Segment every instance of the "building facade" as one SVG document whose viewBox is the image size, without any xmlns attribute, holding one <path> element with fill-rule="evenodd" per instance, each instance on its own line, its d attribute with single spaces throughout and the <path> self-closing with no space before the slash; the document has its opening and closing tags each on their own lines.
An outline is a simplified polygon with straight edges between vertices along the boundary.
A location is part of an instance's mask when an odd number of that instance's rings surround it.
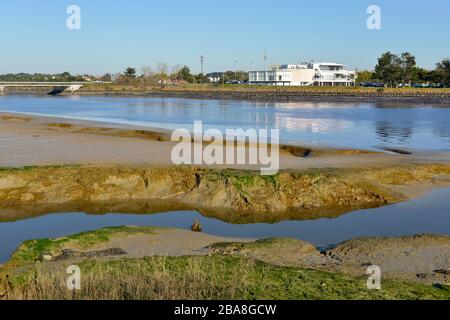
<svg viewBox="0 0 450 320">
<path fill-rule="evenodd" d="M 249 71 L 249 83 L 252 84 L 266 85 L 287 86 L 355 86 L 356 71 L 348 70 L 344 64 L 330 63 L 301 63 L 303 64 L 291 65 L 284 65 L 275 67 L 267 71 Z"/>
<path fill-rule="evenodd" d="M 225 73 L 223 72 L 212 72 L 214 73 L 210 73 L 206 74 L 206 75 L 212 83 L 216 83 L 220 82 L 223 77 L 224 77 Z"/>
</svg>

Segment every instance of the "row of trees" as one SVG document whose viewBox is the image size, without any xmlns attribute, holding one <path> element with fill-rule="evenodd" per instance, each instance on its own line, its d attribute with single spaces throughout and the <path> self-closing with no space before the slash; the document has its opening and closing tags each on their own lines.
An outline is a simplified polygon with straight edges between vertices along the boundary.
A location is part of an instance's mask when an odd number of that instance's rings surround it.
<svg viewBox="0 0 450 320">
<path fill-rule="evenodd" d="M 249 77 L 249 75 L 247 72 L 241 71 L 228 71 L 226 72 L 225 72 L 223 77 L 221 78 L 220 82 L 225 83 L 236 80 L 237 81 L 248 81 Z"/>
<path fill-rule="evenodd" d="M 79 75 L 73 75 L 68 72 L 65 72 L 60 74 L 49 74 L 33 73 L 35 74 L 24 73 L 12 74 L 12 73 L 0 75 L 0 81 L 11 82 L 72 82 L 95 81 L 101 81 L 108 82 L 112 80 L 111 74 L 107 73 L 102 76 L 96 76 L 87 74 Z"/>
<path fill-rule="evenodd" d="M 450 59 L 444 59 L 436 64 L 435 70 L 428 70 L 417 66 L 415 56 L 408 52 L 405 52 L 399 55 L 389 52 L 385 52 L 379 59 L 374 71 L 362 71 L 358 72 L 357 83 L 368 82 L 382 82 L 387 85 L 393 87 L 401 85 L 411 85 L 414 83 L 429 83 L 450 87 Z"/>
<path fill-rule="evenodd" d="M 37 73 L 33 74 L 23 73 L 14 74 L 10 73 L 8 74 L 0 75 L 0 81 L 24 82 L 44 82 L 48 81 L 53 82 L 63 82 L 82 81 L 93 78 L 93 76 L 85 75 L 75 75 L 77 76 L 71 75 L 68 71 L 60 74 L 45 74 Z"/>
<path fill-rule="evenodd" d="M 109 72 L 99 77 L 91 75 L 72 75 L 68 72 L 57 74 L 31 74 L 25 73 L 0 75 L 0 81 L 5 81 L 22 82 L 26 81 L 39 82 L 61 82 L 84 81 L 101 81 L 108 82 L 114 79 L 117 83 L 139 85 L 155 85 L 168 82 L 168 81 L 194 83 L 210 83 L 209 78 L 203 74 L 193 74 L 188 66 L 182 65 L 176 65 L 170 68 L 166 63 L 157 63 L 154 70 L 151 66 L 143 66 L 138 73 L 137 68 L 129 67 L 122 73 L 112 76 Z M 226 71 L 220 81 L 220 83 L 226 83 L 232 81 L 248 81 L 248 73 L 241 71 Z"/>
<path fill-rule="evenodd" d="M 181 65 L 176 65 L 170 68 L 166 63 L 157 63 L 155 70 L 150 66 L 145 66 L 141 68 L 139 74 L 136 68 L 129 67 L 121 74 L 117 77 L 116 81 L 120 83 L 133 84 L 139 83 L 144 85 L 159 84 L 169 81 L 176 82 L 199 83 L 209 83 L 210 79 L 205 75 L 201 73 L 197 74 L 192 73 L 189 67 Z M 225 83 L 233 81 L 248 81 L 248 73 L 241 71 L 226 71 L 220 80 L 220 83 Z"/>
<path fill-rule="evenodd" d="M 188 66 L 176 65 L 171 68 L 165 63 L 157 63 L 155 70 L 150 66 L 146 66 L 142 67 L 138 75 L 137 68 L 129 67 L 115 80 L 120 83 L 134 84 L 139 83 L 147 85 L 152 84 L 163 83 L 169 81 L 195 83 L 209 83 L 209 78 L 202 74 L 192 74 Z"/>
</svg>

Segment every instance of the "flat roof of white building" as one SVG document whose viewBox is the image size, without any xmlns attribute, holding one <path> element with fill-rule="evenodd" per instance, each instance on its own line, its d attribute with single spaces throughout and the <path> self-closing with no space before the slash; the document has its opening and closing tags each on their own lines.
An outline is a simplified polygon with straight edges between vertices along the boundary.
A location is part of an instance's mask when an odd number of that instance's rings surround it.
<svg viewBox="0 0 450 320">
<path fill-rule="evenodd" d="M 346 66 L 343 64 L 336 63 L 330 62 L 314 62 L 314 64 L 328 65 L 341 66 Z"/>
</svg>

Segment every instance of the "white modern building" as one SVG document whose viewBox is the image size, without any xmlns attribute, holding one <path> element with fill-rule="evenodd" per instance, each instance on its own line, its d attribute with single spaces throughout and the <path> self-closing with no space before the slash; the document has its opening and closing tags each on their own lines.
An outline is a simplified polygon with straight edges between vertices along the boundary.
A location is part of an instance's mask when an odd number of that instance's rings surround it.
<svg viewBox="0 0 450 320">
<path fill-rule="evenodd" d="M 220 81 L 223 77 L 225 74 L 225 72 L 213 72 L 205 74 L 212 83 L 216 83 Z"/>
<path fill-rule="evenodd" d="M 249 83 L 252 84 L 268 85 L 289 86 L 354 86 L 355 84 L 356 72 L 348 69 L 345 65 L 334 63 L 303 63 L 295 65 L 284 65 L 278 66 L 266 71 L 249 71 Z"/>
</svg>

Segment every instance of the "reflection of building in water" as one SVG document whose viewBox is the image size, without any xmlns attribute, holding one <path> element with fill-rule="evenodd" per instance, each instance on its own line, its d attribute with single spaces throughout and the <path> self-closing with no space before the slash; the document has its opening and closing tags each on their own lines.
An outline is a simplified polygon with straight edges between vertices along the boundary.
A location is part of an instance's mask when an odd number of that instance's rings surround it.
<svg viewBox="0 0 450 320">
<path fill-rule="evenodd" d="M 446 126 L 441 128 L 437 127 L 433 128 L 433 134 L 437 136 L 450 139 L 450 126 Z"/>
<path fill-rule="evenodd" d="M 350 121 L 330 119 L 322 119 L 300 118 L 295 118 L 291 117 L 285 118 L 277 117 L 275 120 L 275 128 L 284 128 L 288 131 L 305 131 L 315 133 L 325 133 L 334 132 L 342 130 L 347 130 L 356 127 L 354 123 Z"/>
<path fill-rule="evenodd" d="M 351 108 L 356 107 L 360 105 L 360 103 L 352 103 L 344 102 L 346 103 L 334 102 L 306 102 L 300 101 L 302 102 L 279 102 L 267 103 L 267 106 L 272 106 L 276 108 L 285 109 L 318 109 L 322 108 L 326 109 L 335 108 Z"/>
<path fill-rule="evenodd" d="M 408 127 L 404 126 L 403 127 L 397 126 L 393 126 L 392 123 L 386 122 L 377 122 L 375 125 L 376 130 L 376 134 L 380 137 L 383 142 L 389 142 L 392 140 L 397 140 L 402 142 L 406 142 L 412 138 L 414 131 L 412 127 Z"/>
</svg>

